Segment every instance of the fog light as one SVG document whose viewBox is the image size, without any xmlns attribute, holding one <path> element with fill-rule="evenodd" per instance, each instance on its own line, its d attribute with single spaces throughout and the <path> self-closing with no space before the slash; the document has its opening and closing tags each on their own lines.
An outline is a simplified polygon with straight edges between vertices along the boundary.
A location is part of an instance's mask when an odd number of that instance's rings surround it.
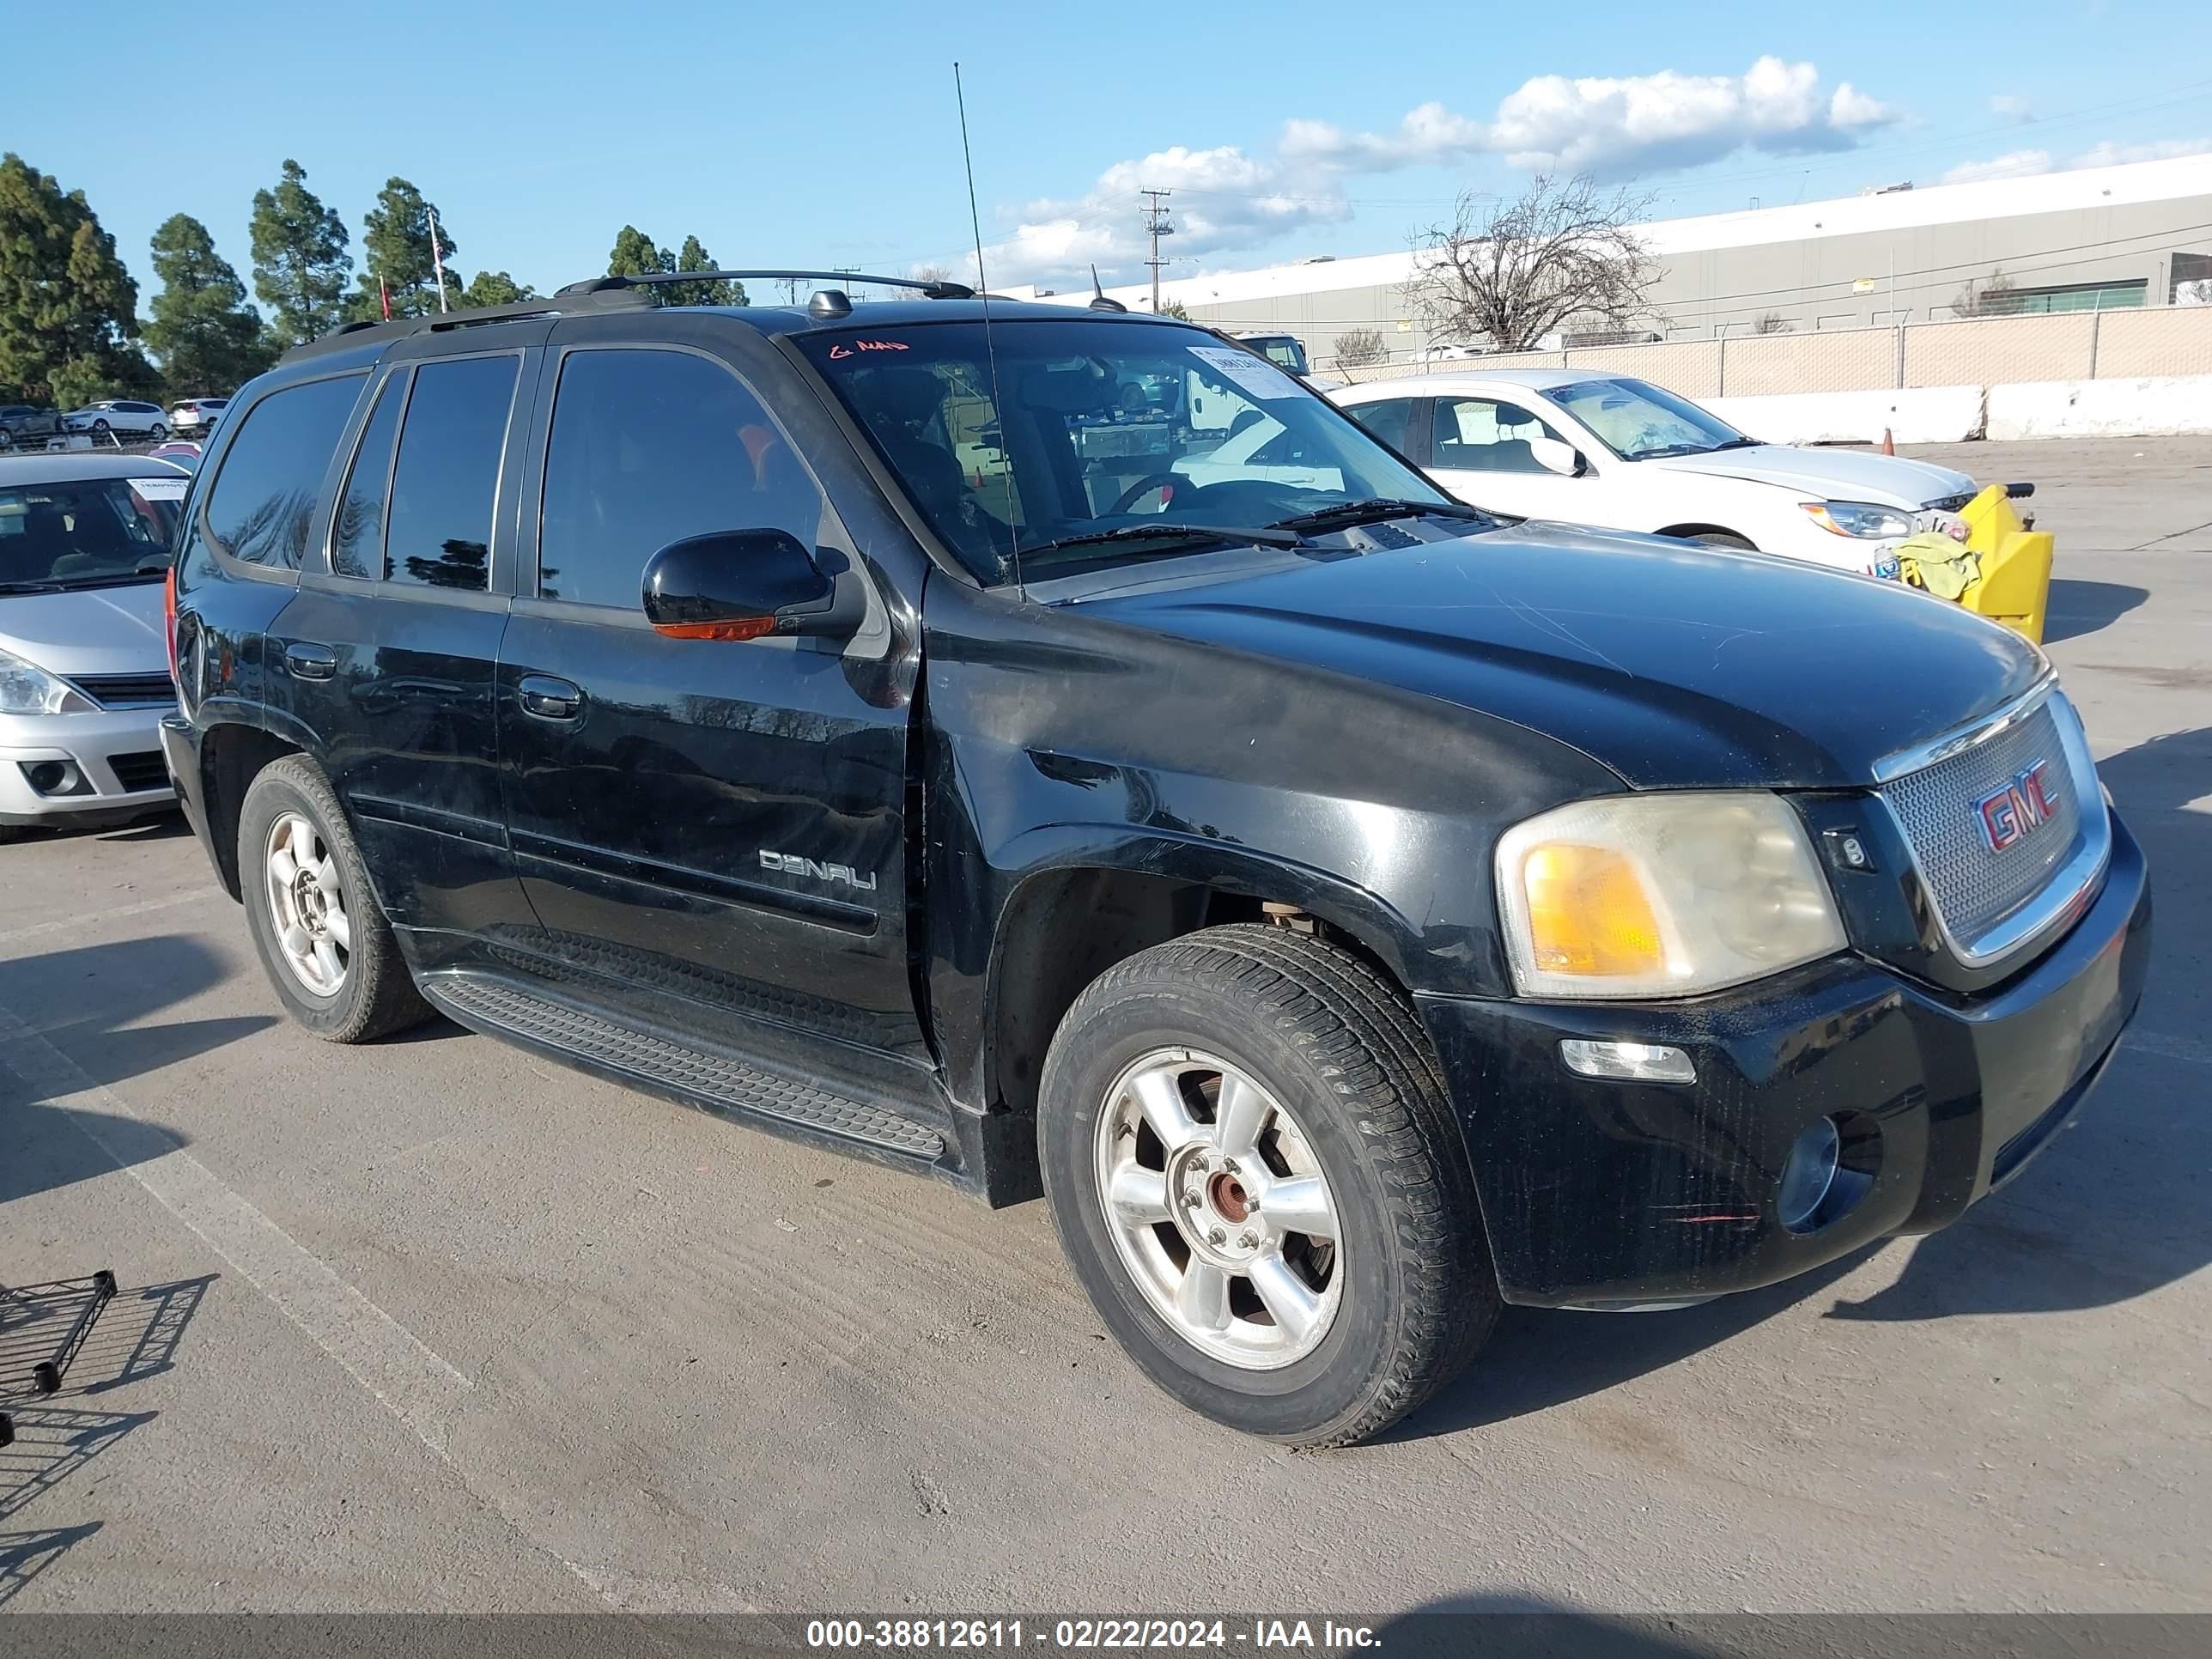
<svg viewBox="0 0 2212 1659">
<path fill-rule="evenodd" d="M 1824 1117 L 1798 1137 L 1785 1163 L 1777 1200 L 1778 1216 L 1784 1226 L 1793 1232 L 1811 1231 L 1837 1178 L 1842 1139 L 1834 1120 Z"/>
<path fill-rule="evenodd" d="M 1694 1066 L 1687 1054 L 1676 1047 L 1620 1041 L 1565 1039 L 1560 1042 L 1560 1054 L 1568 1069 L 1580 1075 L 1601 1079 L 1648 1081 L 1684 1084 L 1695 1082 Z"/>
<path fill-rule="evenodd" d="M 82 775 L 73 763 L 65 760 L 23 763 L 21 769 L 31 787 L 43 797 L 82 793 L 85 787 Z"/>
</svg>

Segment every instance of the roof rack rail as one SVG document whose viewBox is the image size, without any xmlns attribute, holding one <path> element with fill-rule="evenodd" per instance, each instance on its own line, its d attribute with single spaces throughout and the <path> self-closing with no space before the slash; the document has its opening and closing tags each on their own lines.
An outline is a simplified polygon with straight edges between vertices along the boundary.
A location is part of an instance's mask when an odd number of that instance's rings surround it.
<svg viewBox="0 0 2212 1659">
<path fill-rule="evenodd" d="M 290 348 L 280 361 L 291 362 L 332 350 L 403 338 L 426 332 L 440 332 L 516 320 L 558 316 L 578 310 L 638 308 L 649 303 L 644 295 L 617 289 L 607 291 L 574 292 L 495 306 L 459 308 L 450 312 L 391 319 L 348 322 L 317 339 Z"/>
<path fill-rule="evenodd" d="M 975 297 L 974 289 L 958 282 L 866 274 L 858 271 L 795 269 L 747 269 L 644 273 L 588 278 L 562 287 L 555 297 L 668 284 L 722 280 L 823 280 L 836 284 L 859 283 L 914 289 L 933 299 L 965 299 Z"/>
</svg>

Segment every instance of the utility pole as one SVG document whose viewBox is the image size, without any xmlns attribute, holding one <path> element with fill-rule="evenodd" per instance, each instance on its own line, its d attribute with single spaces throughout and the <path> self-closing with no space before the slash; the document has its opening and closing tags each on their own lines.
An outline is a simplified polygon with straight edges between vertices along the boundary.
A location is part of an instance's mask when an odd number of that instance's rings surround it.
<svg viewBox="0 0 2212 1659">
<path fill-rule="evenodd" d="M 1146 229 L 1150 240 L 1150 256 L 1146 262 L 1152 270 L 1152 310 L 1156 316 L 1160 311 L 1160 272 L 1166 261 L 1162 258 L 1159 250 L 1160 238 L 1175 234 L 1165 200 L 1173 191 L 1162 189 L 1142 189 L 1139 193 L 1147 198 L 1146 211 Z"/>
</svg>

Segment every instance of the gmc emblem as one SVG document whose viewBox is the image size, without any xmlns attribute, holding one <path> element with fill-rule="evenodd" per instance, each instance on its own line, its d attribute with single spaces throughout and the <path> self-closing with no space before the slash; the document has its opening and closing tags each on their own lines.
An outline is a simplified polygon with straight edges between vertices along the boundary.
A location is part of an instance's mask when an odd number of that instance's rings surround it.
<svg viewBox="0 0 2212 1659">
<path fill-rule="evenodd" d="M 1978 801 L 1975 807 L 1985 840 L 1992 851 L 2002 852 L 2045 825 L 2057 809 L 2049 785 L 2047 761 L 2039 759 L 2005 786 Z"/>
</svg>

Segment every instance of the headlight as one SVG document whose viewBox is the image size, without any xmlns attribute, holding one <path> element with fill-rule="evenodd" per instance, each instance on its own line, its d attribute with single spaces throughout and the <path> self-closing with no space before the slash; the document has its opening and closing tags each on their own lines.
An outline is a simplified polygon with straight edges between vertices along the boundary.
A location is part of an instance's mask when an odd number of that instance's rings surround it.
<svg viewBox="0 0 2212 1659">
<path fill-rule="evenodd" d="M 1762 791 L 1608 797 L 1571 804 L 1518 824 L 1501 839 L 1496 857 L 1498 886 L 1507 948 L 1516 988 L 1522 994 L 1583 998 L 1674 997 L 1711 991 L 1760 978 L 1839 951 L 1847 940 L 1830 890 L 1799 818 L 1784 799 Z"/>
<path fill-rule="evenodd" d="M 94 706 L 82 696 L 52 675 L 24 659 L 0 651 L 0 714 L 52 714 L 91 712 Z"/>
<path fill-rule="evenodd" d="M 1911 518 L 1894 509 L 1871 503 L 1844 501 L 1801 502 L 1801 507 L 1815 523 L 1835 535 L 1861 538 L 1905 538 L 1914 532 Z"/>
</svg>

